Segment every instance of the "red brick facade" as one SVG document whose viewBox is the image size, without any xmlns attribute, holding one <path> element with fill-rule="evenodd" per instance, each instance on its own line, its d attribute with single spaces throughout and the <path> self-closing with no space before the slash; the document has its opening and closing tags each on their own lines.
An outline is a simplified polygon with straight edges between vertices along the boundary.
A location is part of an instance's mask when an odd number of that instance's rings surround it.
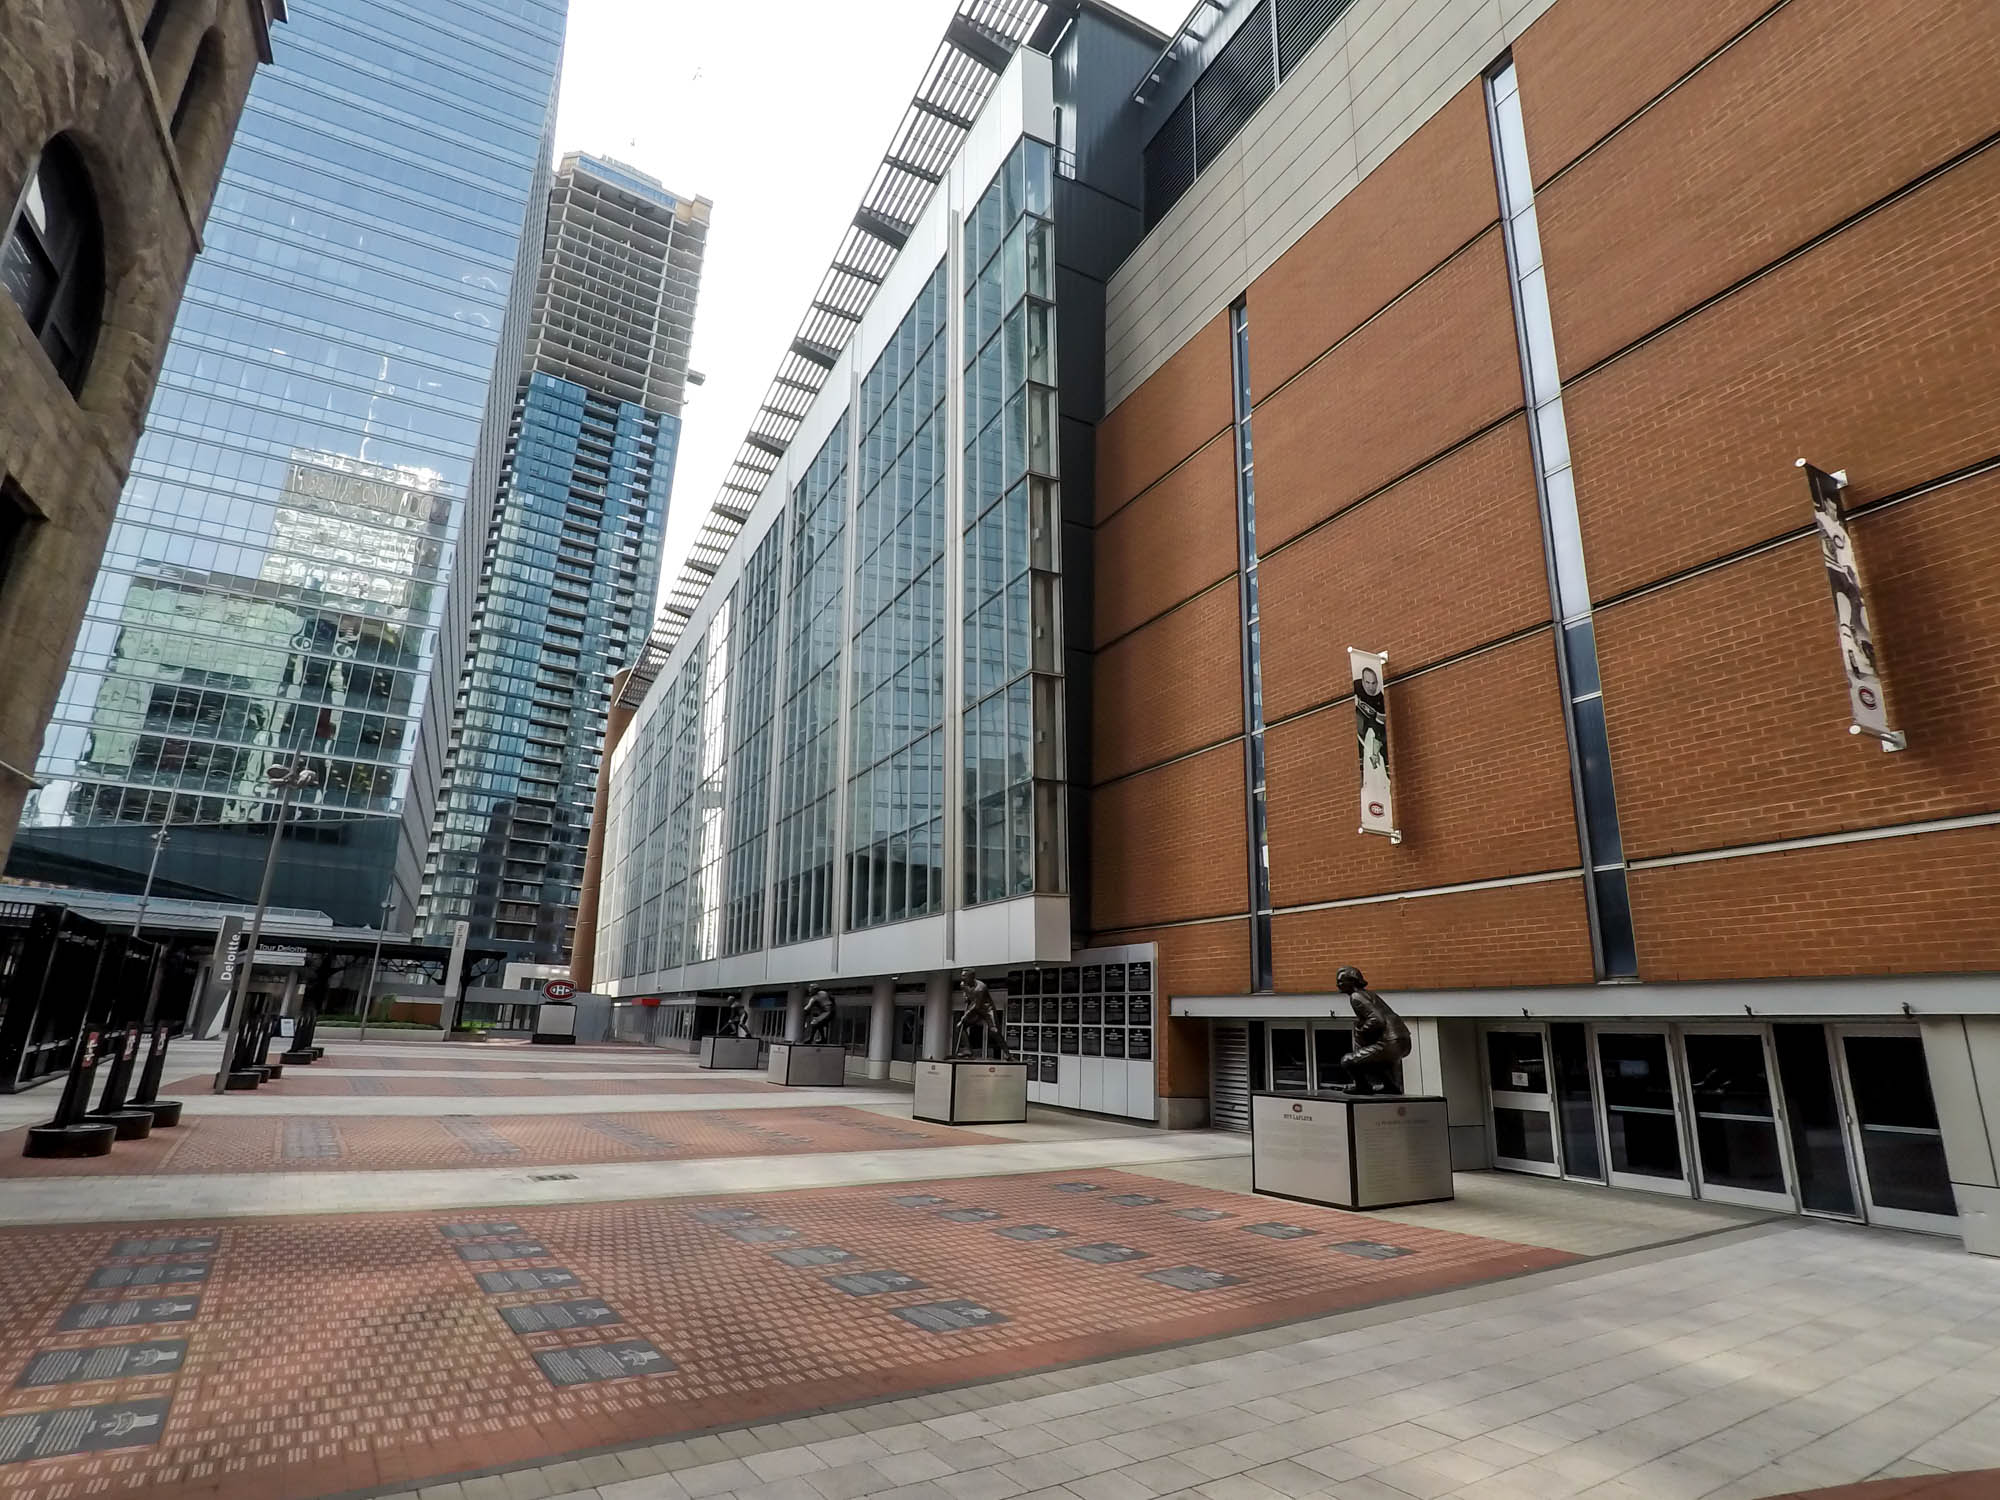
<svg viewBox="0 0 2000 1500">
<path fill-rule="evenodd" d="M 1696 0 L 1654 7 L 1559 0 L 1515 44 L 1598 651 L 1642 980 L 1654 981 L 2000 969 L 2000 829 L 1959 828 L 1770 852 L 1746 847 L 1864 833 L 2000 810 L 2000 469 L 1977 471 L 2000 456 L 2000 146 L 1975 151 L 1995 131 L 2000 25 L 1986 0 L 1909 7 L 1870 0 Z M 1252 383 L 1275 989 L 1320 994 L 1345 962 L 1392 990 L 1591 983 L 1593 973 L 1543 539 L 1482 86 L 1472 81 L 1245 288 Z M 1158 925 L 1248 912 L 1241 744 L 1156 764 L 1242 731 L 1226 317 L 1218 317 L 1118 406 L 1099 430 L 1098 638 L 1092 910 L 1103 942 L 1157 941 L 1162 995 L 1250 993 L 1249 922 Z M 1912 743 L 1895 756 L 1850 733 L 1833 614 L 1797 458 L 1845 471 L 1893 719 Z M 1388 651 L 1401 846 L 1359 834 L 1347 646 Z M 1161 1057 L 1162 1093 L 1195 1093 L 1196 1064 Z M 1197 1045 L 1198 1027 L 1162 1030 L 1164 1052 Z"/>
</svg>

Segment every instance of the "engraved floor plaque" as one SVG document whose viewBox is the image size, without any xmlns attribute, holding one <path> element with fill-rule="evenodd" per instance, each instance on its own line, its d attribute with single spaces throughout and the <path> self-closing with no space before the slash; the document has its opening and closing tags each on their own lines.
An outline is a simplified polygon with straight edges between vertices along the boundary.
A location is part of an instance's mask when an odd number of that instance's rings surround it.
<svg viewBox="0 0 2000 1500">
<path fill-rule="evenodd" d="M 1072 1232 L 1051 1226 L 1035 1224 L 1003 1227 L 994 1231 L 998 1236 L 1019 1241 L 1036 1241 L 1069 1236 Z"/>
<path fill-rule="evenodd" d="M 287 1160 L 336 1159 L 343 1154 L 338 1132 L 333 1122 L 323 1118 L 297 1118 L 284 1122 L 282 1138 L 282 1157 Z"/>
<path fill-rule="evenodd" d="M 205 1282 L 210 1274 L 211 1266 L 206 1260 L 138 1266 L 105 1266 L 92 1273 L 86 1290 L 106 1290 L 126 1287 L 157 1286 Z"/>
<path fill-rule="evenodd" d="M 782 1226 L 755 1224 L 732 1228 L 727 1231 L 732 1237 L 746 1243 L 771 1243 L 798 1237 L 799 1231 Z"/>
<path fill-rule="evenodd" d="M 83 1407 L 0 1414 L 0 1464 L 158 1443 L 163 1432 L 170 1404 L 164 1397 Z"/>
<path fill-rule="evenodd" d="M 502 1308 L 499 1315 L 517 1335 L 603 1325 L 623 1321 L 622 1317 L 601 1299 L 587 1298 Z"/>
<path fill-rule="evenodd" d="M 855 1253 L 835 1246 L 818 1246 L 787 1249 L 773 1252 L 774 1258 L 789 1266 L 804 1268 L 840 1264 L 860 1258 Z"/>
<path fill-rule="evenodd" d="M 472 1154 L 482 1156 L 513 1156 L 521 1154 L 521 1147 L 498 1132 L 482 1120 L 472 1116 L 443 1116 L 438 1119 L 441 1127 Z"/>
<path fill-rule="evenodd" d="M 943 1209 L 936 1216 L 947 1221 L 966 1223 L 987 1221 L 1000 1217 L 999 1211 L 985 1208 L 971 1208 Z"/>
<path fill-rule="evenodd" d="M 577 1277 L 565 1269 L 558 1268 L 550 1270 L 524 1270 L 480 1272 L 476 1278 L 482 1290 L 491 1293 L 575 1288 L 581 1285 Z"/>
<path fill-rule="evenodd" d="M 647 1341 L 634 1339 L 598 1345 L 587 1345 L 535 1352 L 534 1358 L 552 1384 L 561 1387 L 645 1375 L 670 1373 L 677 1369 L 675 1363 Z"/>
<path fill-rule="evenodd" d="M 1264 1222 L 1242 1226 L 1243 1231 L 1275 1239 L 1287 1240 L 1308 1237 L 1318 1232 L 1306 1227 L 1277 1222 Z"/>
<path fill-rule="evenodd" d="M 929 1194 L 908 1194 L 896 1196 L 893 1200 L 897 1204 L 908 1207 L 929 1207 L 949 1202 L 946 1198 Z"/>
<path fill-rule="evenodd" d="M 1205 1207 L 1188 1207 L 1169 1210 L 1174 1216 L 1196 1222 L 1210 1222 L 1234 1216 L 1231 1212 Z"/>
<path fill-rule="evenodd" d="M 1102 1190 L 1101 1185 L 1085 1182 L 1065 1182 L 1054 1185 L 1054 1191 L 1069 1193 L 1082 1193 L 1097 1192 Z"/>
<path fill-rule="evenodd" d="M 1008 1322 L 1006 1315 L 964 1298 L 895 1308 L 895 1315 L 927 1331 L 942 1332 L 997 1325 Z"/>
<path fill-rule="evenodd" d="M 927 1284 L 912 1275 L 893 1270 L 881 1270 L 868 1272 L 847 1273 L 826 1278 L 826 1284 L 851 1296 L 861 1297 L 896 1291 L 909 1291 L 927 1289 Z"/>
<path fill-rule="evenodd" d="M 1103 1201 L 1124 1206 L 1144 1206 L 1156 1204 L 1162 1201 L 1159 1197 L 1140 1193 L 1128 1193 L 1108 1196 Z"/>
<path fill-rule="evenodd" d="M 1240 1284 L 1241 1278 L 1194 1266 L 1181 1266 L 1141 1274 L 1147 1279 L 1182 1290 L 1195 1291 L 1210 1290 Z"/>
<path fill-rule="evenodd" d="M 637 1128 L 615 1121 L 585 1118 L 579 1121 L 585 1129 L 618 1143 L 644 1151 L 679 1150 L 678 1146 Z"/>
<path fill-rule="evenodd" d="M 459 1244 L 456 1248 L 459 1256 L 465 1262 L 485 1262 L 547 1257 L 551 1253 L 540 1243 L 532 1240 L 504 1241 Z"/>
<path fill-rule="evenodd" d="M 1337 1243 L 1330 1247 L 1335 1251 L 1351 1256 L 1368 1259 L 1385 1260 L 1415 1254 L 1414 1250 L 1383 1243 L 1363 1240 Z"/>
<path fill-rule="evenodd" d="M 454 1240 L 467 1240 L 509 1235 L 518 1235 L 522 1233 L 521 1226 L 511 1221 L 498 1222 L 464 1223 L 441 1226 L 441 1232 L 446 1238 Z"/>
<path fill-rule="evenodd" d="M 198 1237 L 120 1240 L 114 1245 L 109 1254 L 118 1257 L 179 1256 L 205 1255 L 214 1251 L 219 1247 L 219 1238 L 215 1236 Z"/>
<path fill-rule="evenodd" d="M 725 1225 L 745 1222 L 753 1220 L 757 1217 L 756 1211 L 745 1208 L 714 1208 L 696 1211 L 695 1216 L 698 1222 L 708 1225 Z"/>
<path fill-rule="evenodd" d="M 77 1303 L 65 1310 L 57 1325 L 59 1331 L 75 1331 L 158 1323 L 176 1323 L 194 1320 L 200 1309 L 201 1299 L 197 1296 L 190 1297 Z"/>
<path fill-rule="evenodd" d="M 18 1389 L 96 1381 L 173 1374 L 181 1369 L 188 1345 L 185 1339 L 105 1346 L 74 1350 L 47 1350 L 36 1353 L 16 1383 Z"/>
<path fill-rule="evenodd" d="M 1097 1264 L 1106 1264 L 1130 1261 L 1149 1257 L 1149 1253 L 1131 1247 L 1109 1242 L 1100 1242 L 1065 1249 L 1062 1253 L 1071 1257 Z"/>
</svg>

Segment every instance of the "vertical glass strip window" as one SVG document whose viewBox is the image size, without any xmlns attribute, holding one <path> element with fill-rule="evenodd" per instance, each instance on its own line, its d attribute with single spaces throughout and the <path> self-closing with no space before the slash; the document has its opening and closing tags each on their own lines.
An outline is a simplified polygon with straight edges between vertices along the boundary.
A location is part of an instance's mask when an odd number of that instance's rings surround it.
<svg viewBox="0 0 2000 1500">
<path fill-rule="evenodd" d="M 1542 510 L 1563 693 L 1566 699 L 1582 858 L 1588 881 L 1597 973 L 1601 979 L 1637 977 L 1636 948 L 1594 639 L 1592 613 L 1562 399 L 1562 387 L 1537 224 L 1533 185 L 1515 67 L 1509 58 L 1486 78 L 1490 130 L 1516 317 L 1518 340 Z"/>
<path fill-rule="evenodd" d="M 766 852 L 776 692 L 779 605 L 782 587 L 785 527 L 782 521 L 774 524 L 752 554 L 740 585 L 737 679 L 731 727 L 731 763 L 737 772 L 730 808 L 727 889 L 723 928 L 723 953 L 733 956 L 763 947 L 766 874 Z"/>
<path fill-rule="evenodd" d="M 1261 684 L 1261 633 L 1256 532 L 1252 403 L 1248 362 L 1247 306 L 1240 300 L 1231 309 L 1236 494 L 1239 524 L 1239 588 L 1245 736 L 1246 803 L 1252 990 L 1263 993 L 1273 988 L 1272 933 L 1263 710 Z"/>
</svg>

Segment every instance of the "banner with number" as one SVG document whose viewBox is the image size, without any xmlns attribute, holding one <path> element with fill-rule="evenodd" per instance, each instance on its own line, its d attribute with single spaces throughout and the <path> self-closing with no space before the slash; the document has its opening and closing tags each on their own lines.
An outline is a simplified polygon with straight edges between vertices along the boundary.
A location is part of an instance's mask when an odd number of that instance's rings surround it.
<svg viewBox="0 0 2000 1500">
<path fill-rule="evenodd" d="M 1889 727 L 1882 683 L 1857 558 L 1845 523 L 1841 498 L 1846 482 L 1844 476 L 1826 473 L 1800 459 L 1809 483 L 1810 495 L 1834 605 L 1839 640 L 1849 689 L 1852 732 L 1871 735 L 1889 748 L 1902 749 L 1903 736 Z"/>
<path fill-rule="evenodd" d="M 1386 693 L 1386 654 L 1348 648 L 1353 683 L 1360 776 L 1360 832 L 1384 835 L 1400 843 L 1395 817 L 1391 781 L 1389 732 Z"/>
</svg>

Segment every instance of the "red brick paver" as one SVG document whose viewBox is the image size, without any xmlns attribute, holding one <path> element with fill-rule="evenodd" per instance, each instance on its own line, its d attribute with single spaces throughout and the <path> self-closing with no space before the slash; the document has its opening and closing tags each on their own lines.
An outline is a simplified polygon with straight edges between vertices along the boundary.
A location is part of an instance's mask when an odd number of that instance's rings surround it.
<svg viewBox="0 0 2000 1500">
<path fill-rule="evenodd" d="M 396 1116 L 188 1116 L 177 1129 L 158 1131 L 145 1141 L 124 1143 L 109 1157 L 81 1161 L 29 1159 L 21 1155 L 26 1127 L 0 1134 L 0 1178 L 420 1169 L 575 1164 L 1000 1144 L 999 1138 L 841 1106 L 776 1110 L 716 1110 L 603 1114 Z"/>
<path fill-rule="evenodd" d="M 629 1078 L 620 1074 L 554 1075 L 531 1079 L 506 1079 L 471 1075 L 444 1077 L 381 1077 L 288 1069 L 282 1079 L 259 1090 L 261 1097 L 540 1097 L 588 1095 L 673 1095 L 777 1092 L 781 1088 L 752 1075 L 677 1076 L 669 1078 Z M 195 1075 L 162 1087 L 168 1095 L 207 1091 L 213 1078 Z"/>
<path fill-rule="evenodd" d="M 220 1489 L 232 1500 L 298 1500 L 373 1486 L 408 1487 L 437 1478 L 1134 1351 L 1562 1264 L 1568 1255 L 1105 1171 L 613 1205 L 1 1231 L 0 1380 L 11 1384 L 39 1351 L 185 1337 L 186 1363 L 174 1376 L 5 1392 L 0 1424 L 27 1411 L 159 1396 L 172 1403 L 157 1442 L 110 1452 L 0 1465 L 0 1493 L 12 1500 L 139 1494 L 146 1500 L 196 1500 Z M 205 1259 L 205 1279 L 171 1289 L 200 1310 L 176 1326 L 63 1333 L 56 1327 L 72 1303 L 137 1301 L 158 1291 L 86 1290 L 98 1267 Z M 675 1369 L 559 1388 L 535 1361 L 535 1353 L 595 1343 L 658 1351 Z M 590 1331 L 516 1333 L 501 1309 L 587 1297 L 610 1309 Z M 121 1241 L 174 1235 L 216 1237 L 212 1251 L 119 1262 L 110 1253 Z M 850 1296 L 834 1277 L 898 1271 L 924 1285 Z M 479 1275 L 540 1273 L 542 1291 L 482 1290 Z M 935 1329 L 932 1303 L 957 1309 L 973 1326 Z"/>
</svg>

